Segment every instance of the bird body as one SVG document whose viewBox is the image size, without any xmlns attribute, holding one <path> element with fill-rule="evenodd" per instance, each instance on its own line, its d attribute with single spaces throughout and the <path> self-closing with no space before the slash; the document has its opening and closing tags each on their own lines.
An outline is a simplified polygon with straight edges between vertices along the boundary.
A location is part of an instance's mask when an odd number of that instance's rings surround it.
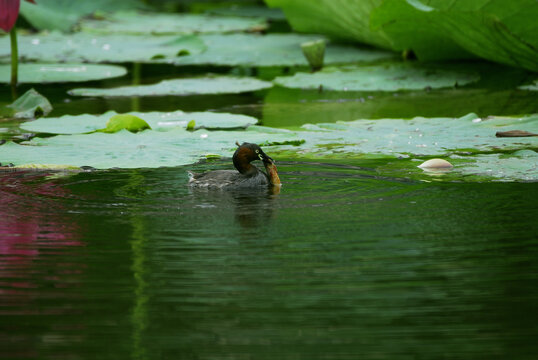
<svg viewBox="0 0 538 360">
<path fill-rule="evenodd" d="M 258 145 L 249 143 L 243 143 L 238 147 L 233 156 L 233 164 L 237 170 L 216 170 L 198 174 L 199 173 L 188 172 L 189 176 L 189 181 L 188 185 L 192 187 L 222 189 L 253 188 L 274 185 L 280 185 L 280 181 L 277 174 L 273 159 L 266 155 Z M 263 161 L 267 173 L 266 174 L 250 162 L 257 160 Z"/>
</svg>

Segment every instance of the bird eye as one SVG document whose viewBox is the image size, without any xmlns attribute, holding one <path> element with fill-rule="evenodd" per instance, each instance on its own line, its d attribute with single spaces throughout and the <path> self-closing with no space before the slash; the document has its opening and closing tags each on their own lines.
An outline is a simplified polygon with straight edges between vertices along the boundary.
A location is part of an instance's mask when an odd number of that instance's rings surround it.
<svg viewBox="0 0 538 360">
<path fill-rule="evenodd" d="M 259 153 L 259 150 L 255 150 L 256 153 Z"/>
</svg>

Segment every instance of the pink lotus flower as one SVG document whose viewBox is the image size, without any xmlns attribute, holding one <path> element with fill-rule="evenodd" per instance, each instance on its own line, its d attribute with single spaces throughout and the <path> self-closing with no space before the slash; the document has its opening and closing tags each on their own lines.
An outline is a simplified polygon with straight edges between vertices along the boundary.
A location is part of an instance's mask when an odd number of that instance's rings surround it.
<svg viewBox="0 0 538 360">
<path fill-rule="evenodd" d="M 20 4 L 20 0 L 0 0 L 0 28 L 6 32 L 8 32 L 11 30 L 15 23 L 19 13 Z M 25 0 L 27 1 L 35 4 L 35 0 Z"/>
</svg>

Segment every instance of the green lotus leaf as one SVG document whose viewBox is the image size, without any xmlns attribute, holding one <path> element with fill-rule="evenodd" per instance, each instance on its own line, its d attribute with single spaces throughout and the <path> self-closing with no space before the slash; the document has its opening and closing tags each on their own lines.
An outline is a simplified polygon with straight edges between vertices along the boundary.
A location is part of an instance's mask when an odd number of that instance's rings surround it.
<svg viewBox="0 0 538 360">
<path fill-rule="evenodd" d="M 98 80 L 122 76 L 127 73 L 126 69 L 120 66 L 113 65 L 91 64 L 19 64 L 19 83 L 48 83 L 71 82 L 81 82 L 93 80 Z M 9 83 L 11 74 L 11 65 L 0 64 L 0 82 L 5 83 Z"/>
<path fill-rule="evenodd" d="M 343 91 L 387 91 L 433 89 L 466 85 L 478 81 L 480 77 L 477 72 L 461 70 L 454 70 L 445 66 L 429 66 L 404 63 L 394 63 L 396 64 L 356 67 L 344 67 L 337 69 L 328 69 L 315 73 L 298 73 L 290 77 L 279 77 L 275 79 L 275 83 L 288 88 L 316 89 Z"/>
<path fill-rule="evenodd" d="M 124 12 L 118 12 L 107 16 L 103 19 L 86 19 L 80 22 L 80 26 L 81 30 L 89 32 L 112 34 L 156 34 L 160 35 L 173 34 L 227 33 L 229 32 L 252 31 L 258 31 L 266 29 L 266 22 L 262 19 L 252 19 L 241 17 L 219 16 L 215 16 L 195 14 L 183 14 Z"/>
<path fill-rule="evenodd" d="M 124 129 L 129 131 L 133 133 L 139 132 L 147 129 L 151 129 L 147 122 L 139 117 L 131 114 L 118 114 L 111 117 L 106 124 L 106 128 L 97 130 L 106 133 L 115 133 Z"/>
<path fill-rule="evenodd" d="M 492 61 L 538 71 L 538 41 L 538 3 L 533 0 L 455 0 L 451 1 L 439 0 L 382 0 L 360 1 L 336 0 L 265 0 L 270 6 L 282 8 L 293 28 L 297 31 L 324 34 L 337 38 L 356 41 L 398 51 L 413 50 L 421 60 L 465 58 L 472 56 L 478 56 Z"/>
<path fill-rule="evenodd" d="M 520 150 L 515 152 L 507 154 L 480 154 L 475 156 L 463 157 L 459 157 L 460 162 L 457 168 L 457 172 L 465 176 L 469 180 L 485 178 L 493 178 L 508 181 L 518 180 L 523 181 L 538 181 L 538 153 L 532 150 Z"/>
<path fill-rule="evenodd" d="M 431 0 L 427 2 L 415 0 L 386 0 L 370 14 L 370 24 L 373 29 L 381 29 L 391 40 L 393 48 L 397 50 L 413 49 L 420 59 L 439 59 L 441 53 L 442 58 L 458 58 L 465 57 L 458 48 L 475 55 L 496 62 L 538 71 L 538 26 L 536 22 L 538 15 L 538 2 L 531 0 L 518 0 L 507 2 L 503 0 L 458 0 L 448 3 L 443 0 Z"/>
<path fill-rule="evenodd" d="M 538 115 L 528 116 L 519 118 L 505 117 L 493 117 L 485 119 L 478 118 L 475 114 L 469 114 L 460 118 L 429 118 L 417 117 L 409 120 L 399 119 L 360 120 L 348 122 L 341 122 L 312 125 L 304 125 L 302 129 L 309 130 L 310 136 L 300 132 L 302 137 L 306 139 L 306 143 L 298 147 L 299 150 L 319 156 L 337 157 L 362 156 L 394 157 L 405 156 L 444 156 L 456 153 L 465 153 L 504 152 L 538 147 L 538 138 L 534 137 L 520 138 L 498 138 L 494 136 L 497 131 L 520 130 L 538 133 Z"/>
<path fill-rule="evenodd" d="M 447 182 L 458 181 L 474 182 L 493 181 L 538 181 L 538 153 L 532 150 L 519 150 L 514 152 L 487 154 L 459 155 L 452 155 L 446 158 L 455 166 L 451 169 L 437 170 L 431 170 L 425 171 L 417 167 L 421 163 L 426 159 L 412 158 L 408 158 L 389 160 L 383 165 L 377 167 L 376 170 L 380 175 L 384 176 L 400 178 L 410 178 L 417 181 L 436 182 Z"/>
<path fill-rule="evenodd" d="M 247 130 L 237 131 L 210 131 L 203 129 L 192 131 L 177 127 L 166 132 L 158 131 L 145 131 L 135 134 L 125 130 L 110 134 L 99 132 L 90 134 L 68 135 L 61 135 L 45 138 L 35 138 L 29 141 L 18 144 L 10 142 L 0 146 L 0 159 L 4 162 L 17 165 L 30 164 L 89 166 L 101 169 L 112 168 L 137 168 L 187 165 L 196 162 L 208 155 L 231 157 L 236 148 L 235 141 L 261 143 L 269 140 L 282 141 L 296 139 L 297 135 L 292 132 L 266 133 L 260 130 L 254 131 Z"/>
<path fill-rule="evenodd" d="M 31 118 L 42 115 L 46 115 L 52 110 L 52 106 L 48 100 L 34 89 L 30 89 L 11 104 L 4 106 L 0 106 L 0 117 L 27 118 Z"/>
<path fill-rule="evenodd" d="M 193 35 L 183 36 L 144 36 L 122 35 L 96 35 L 81 33 L 66 35 L 55 32 L 50 34 L 22 35 L 18 36 L 20 58 L 27 61 L 54 62 L 113 62 L 117 63 L 126 62 L 152 62 L 156 59 L 172 58 L 184 54 L 194 54 L 204 51 L 206 47 L 202 40 Z M 0 37 L 0 60 L 8 61 L 10 57 L 9 37 Z"/>
<path fill-rule="evenodd" d="M 34 27 L 40 30 L 51 30 L 70 31 L 80 18 L 92 14 L 97 11 L 104 12 L 108 12 L 131 9 L 145 9 L 146 7 L 141 0 L 124 0 L 120 1 L 104 0 L 81 1 L 63 0 L 40 0 L 34 4 L 27 2 L 21 2 L 20 9 L 21 15 Z"/>
<path fill-rule="evenodd" d="M 538 132 L 538 115 L 522 117 L 493 117 L 482 119 L 473 114 L 459 118 L 430 118 L 363 120 L 312 125 L 305 125 L 301 131 L 268 128 L 253 125 L 242 131 L 209 131 L 205 129 L 187 131 L 186 126 L 174 127 L 168 131 L 146 131 L 136 134 L 123 130 L 113 134 L 94 133 L 74 135 L 60 135 L 44 138 L 37 138 L 17 144 L 10 142 L 0 146 L 0 160 L 17 164 L 53 164 L 81 166 L 86 165 L 99 168 L 122 167 L 150 167 L 182 165 L 192 163 L 207 155 L 230 156 L 235 148 L 235 141 L 246 141 L 271 145 L 270 154 L 280 157 L 316 159 L 361 158 L 387 159 L 418 158 L 416 163 L 405 163 L 407 171 L 423 174 L 416 166 L 424 159 L 435 157 L 445 158 L 454 164 L 454 169 L 446 176 L 465 176 L 471 180 L 496 178 L 503 180 L 533 180 L 537 178 L 535 151 L 538 147 L 537 137 L 519 138 L 497 138 L 494 134 L 498 131 L 518 130 Z M 190 116 L 185 118 L 185 124 L 192 120 Z"/>
<path fill-rule="evenodd" d="M 295 31 L 309 33 L 325 34 L 333 38 L 356 41 L 390 49 L 390 39 L 384 34 L 378 31 L 374 31 L 370 27 L 369 19 L 371 11 L 383 1 L 381 0 L 359 1 L 329 0 L 320 0 L 316 1 L 302 0 L 264 0 L 271 7 L 280 8 Z"/>
<path fill-rule="evenodd" d="M 132 112 L 125 114 L 143 119 L 153 130 L 162 131 L 166 131 L 177 127 L 185 129 L 190 121 L 194 120 L 196 124 L 196 128 L 220 129 L 244 128 L 257 123 L 257 119 L 249 116 L 234 114 L 223 113 L 201 112 L 186 113 L 182 111 L 175 111 L 173 112 Z M 118 115 L 115 111 L 110 111 L 100 115 L 92 115 L 88 114 L 78 115 L 66 115 L 59 117 L 40 118 L 36 120 L 23 123 L 19 126 L 24 130 L 36 133 L 65 134 L 82 134 L 96 131 L 105 128 L 108 120 Z"/>
<path fill-rule="evenodd" d="M 265 67 L 272 66 L 309 66 L 303 54 L 301 48 L 301 43 L 323 39 L 323 36 L 313 35 L 285 34 L 270 34 L 266 35 L 252 34 L 231 34 L 225 35 L 217 34 L 215 35 L 201 35 L 200 37 L 207 46 L 207 50 L 202 53 L 173 59 L 173 63 L 177 65 L 214 65 L 237 66 Z M 362 48 L 346 45 L 328 44 L 326 46 L 324 64 L 340 64 L 360 62 L 370 62 L 394 58 L 394 53 L 380 50 Z"/>
<path fill-rule="evenodd" d="M 150 85 L 127 86 L 107 89 L 97 88 L 80 88 L 69 91 L 69 94 L 76 96 L 101 96 L 105 97 L 158 96 L 181 95 L 216 94 L 238 93 L 254 91 L 260 90 L 272 87 L 272 83 L 259 80 L 247 77 L 237 77 L 222 76 L 218 77 L 192 78 L 168 80 L 164 80 L 156 84 Z"/>
</svg>

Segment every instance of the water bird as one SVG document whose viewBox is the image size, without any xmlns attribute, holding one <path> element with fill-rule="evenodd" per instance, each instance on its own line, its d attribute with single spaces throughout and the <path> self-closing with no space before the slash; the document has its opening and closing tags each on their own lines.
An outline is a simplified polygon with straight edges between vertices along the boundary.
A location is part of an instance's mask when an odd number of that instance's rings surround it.
<svg viewBox="0 0 538 360">
<path fill-rule="evenodd" d="M 209 188 L 221 189 L 226 188 L 231 189 L 238 188 L 253 188 L 267 186 L 280 186 L 280 181 L 274 160 L 270 157 L 256 144 L 243 142 L 242 145 L 236 142 L 237 148 L 233 156 L 233 163 L 236 170 L 216 170 L 200 173 L 188 172 L 189 178 L 188 185 L 192 187 Z M 266 173 L 257 168 L 252 162 L 260 159 L 265 167 Z"/>
</svg>

